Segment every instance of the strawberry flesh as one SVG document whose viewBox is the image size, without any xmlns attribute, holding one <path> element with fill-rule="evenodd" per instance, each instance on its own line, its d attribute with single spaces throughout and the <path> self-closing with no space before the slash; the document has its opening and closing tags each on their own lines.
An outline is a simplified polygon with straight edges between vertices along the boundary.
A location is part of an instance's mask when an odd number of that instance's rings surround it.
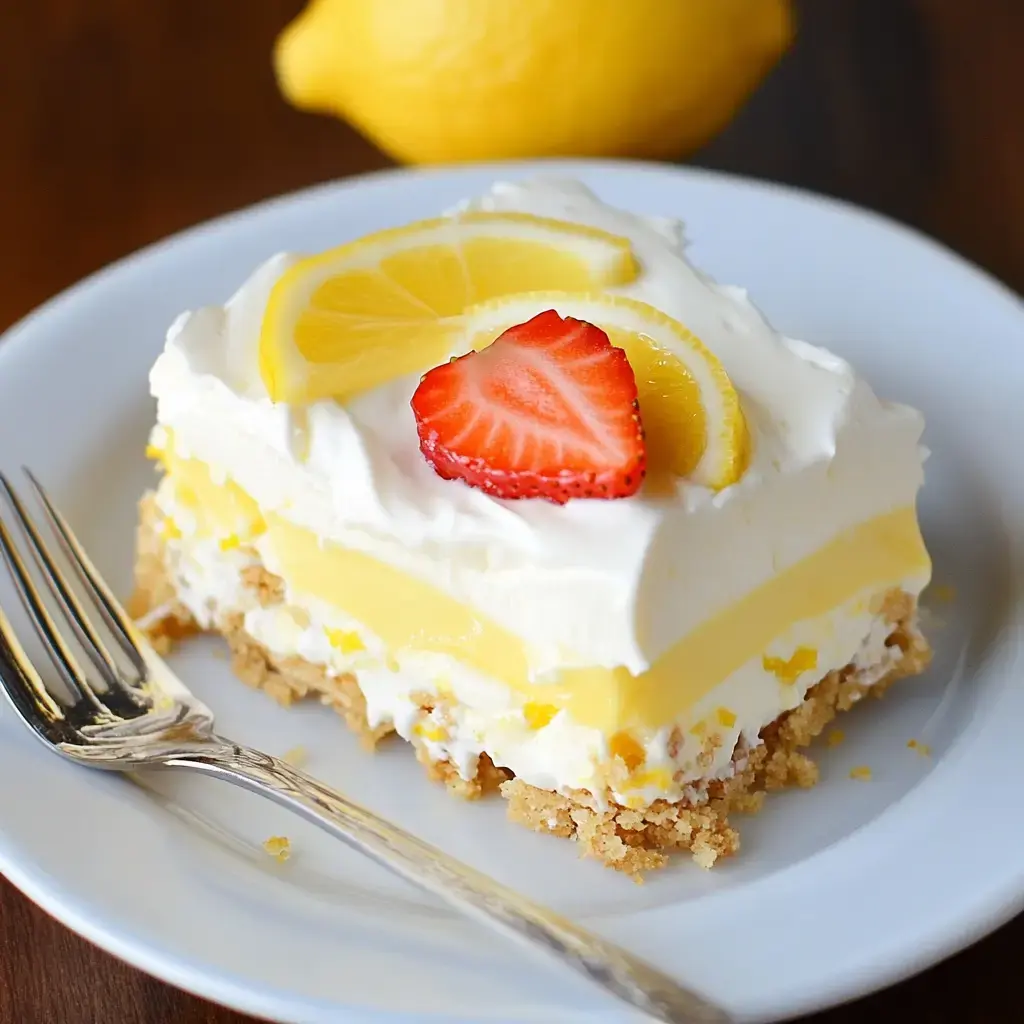
<svg viewBox="0 0 1024 1024">
<path fill-rule="evenodd" d="M 645 476 L 646 456 L 635 377 L 624 352 L 612 345 L 606 333 L 594 325 L 548 310 L 506 331 L 489 346 L 454 359 L 425 373 L 412 399 L 422 454 L 442 478 L 459 480 L 501 499 L 542 498 L 561 504 L 572 498 L 624 498 L 637 492 Z"/>
</svg>

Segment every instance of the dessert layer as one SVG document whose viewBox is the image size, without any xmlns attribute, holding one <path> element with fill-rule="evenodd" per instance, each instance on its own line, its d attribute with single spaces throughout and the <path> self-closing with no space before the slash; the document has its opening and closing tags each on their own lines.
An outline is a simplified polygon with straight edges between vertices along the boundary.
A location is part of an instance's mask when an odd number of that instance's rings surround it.
<svg viewBox="0 0 1024 1024">
<path fill-rule="evenodd" d="M 321 666 L 329 677 L 357 674 L 371 726 L 393 728 L 471 780 L 482 754 L 530 784 L 563 792 L 582 790 L 638 808 L 658 798 L 675 800 L 729 768 L 737 744 L 754 744 L 763 727 L 802 701 L 809 687 L 828 672 L 850 664 L 881 674 L 891 668 L 892 594 L 909 605 L 922 580 L 920 565 L 901 582 L 890 578 L 898 552 L 889 542 L 907 528 L 916 536 L 912 515 L 874 525 L 868 548 L 849 537 L 835 552 L 812 557 L 830 559 L 852 579 L 847 561 L 863 567 L 877 560 L 880 573 L 839 601 L 818 606 L 813 603 L 828 596 L 832 581 L 821 565 L 802 566 L 781 578 L 773 592 L 743 601 L 731 619 L 702 628 L 691 644 L 684 640 L 678 664 L 659 665 L 640 679 L 605 669 L 573 670 L 547 684 L 507 679 L 506 649 L 479 648 L 494 627 L 464 609 L 456 617 L 459 633 L 437 614 L 444 595 L 410 593 L 387 566 L 381 579 L 347 553 L 272 518 L 245 542 L 204 520 L 199 530 L 195 510 L 181 505 L 174 475 L 163 480 L 146 522 L 174 588 L 173 596 L 203 628 L 220 628 L 230 615 L 239 617 L 245 632 L 280 658 L 297 658 Z M 781 625 L 748 651 L 743 646 L 770 623 L 773 614 Z M 472 657 L 482 651 L 494 658 L 494 675 Z M 423 717 L 424 693 L 442 710 Z M 698 668 L 716 675 L 697 676 L 689 659 L 701 657 Z M 397 633 L 393 618 L 408 628 Z"/>
<path fill-rule="evenodd" d="M 690 786 L 675 803 L 659 797 L 639 806 L 634 795 L 601 803 L 585 790 L 569 789 L 561 793 L 535 785 L 496 766 L 486 754 L 477 759 L 471 771 L 457 768 L 450 755 L 430 745 L 423 729 L 411 728 L 408 735 L 430 775 L 461 796 L 472 798 L 499 788 L 509 802 L 509 817 L 536 830 L 577 840 L 583 854 L 640 879 L 642 872 L 662 866 L 670 850 L 687 849 L 704 868 L 738 851 L 739 837 L 727 818 L 732 811 L 758 811 L 764 792 L 790 785 L 812 786 L 818 777 L 814 764 L 801 752 L 840 710 L 846 710 L 867 694 L 881 695 L 893 680 L 922 671 L 928 660 L 928 648 L 914 627 L 914 600 L 895 591 L 883 602 L 878 633 L 886 638 L 879 661 L 869 665 L 858 660 L 821 678 L 791 711 L 784 712 L 750 741 L 737 743 L 726 766 L 703 786 Z M 244 682 L 261 687 L 283 704 L 314 695 L 334 707 L 371 748 L 399 723 L 389 720 L 375 722 L 366 693 L 369 688 L 362 672 L 334 674 L 329 668 L 298 655 L 278 653 L 247 631 L 254 621 L 250 613 L 239 611 L 219 616 L 215 626 L 232 645 L 234 670 Z M 191 596 L 172 563 L 178 561 L 168 547 L 161 517 L 152 501 L 145 502 L 140 530 L 135 611 L 162 649 L 182 633 L 213 626 L 209 605 L 202 608 L 202 623 L 178 598 Z M 281 582 L 250 562 L 238 570 L 244 578 L 248 605 L 270 611 L 287 598 Z M 447 727 L 454 706 L 450 694 L 416 693 L 416 724 L 440 722 L 432 728 Z M 227 558 L 242 558 L 235 549 Z"/>
<path fill-rule="evenodd" d="M 224 308 L 205 309 L 178 319 L 151 377 L 160 426 L 153 442 L 164 448 L 170 431 L 177 454 L 206 464 L 217 481 L 233 480 L 257 503 L 262 515 L 312 533 L 356 557 L 360 555 L 442 595 L 450 607 L 471 608 L 521 651 L 506 670 L 533 683 L 574 670 L 606 669 L 640 679 L 651 673 L 650 692 L 657 703 L 659 667 L 681 643 L 786 572 L 870 522 L 907 520 L 922 479 L 921 418 L 914 410 L 881 402 L 845 362 L 820 349 L 783 337 L 769 327 L 740 291 L 718 286 L 685 262 L 677 227 L 607 208 L 578 185 L 536 183 L 501 187 L 476 205 L 529 212 L 593 225 L 628 238 L 641 264 L 641 275 L 624 291 L 678 318 L 720 358 L 740 393 L 752 440 L 751 465 L 738 484 L 717 494 L 681 480 L 669 496 L 642 493 L 626 501 L 574 501 L 559 509 L 543 501 L 506 502 L 438 477 L 420 456 L 409 401 L 420 374 L 401 376 L 343 406 L 324 401 L 299 411 L 271 404 L 259 378 L 257 352 L 259 327 L 270 288 L 294 258 L 282 255 L 264 265 Z M 906 523 L 899 528 L 905 565 L 894 569 L 891 584 L 922 569 L 919 540 Z M 668 710 L 636 701 L 636 715 L 653 721 Z M 705 687 L 702 667 L 690 700 Z M 614 710 L 592 718 L 607 723 L 620 712 Z M 594 703 L 610 704 L 607 691 Z"/>
<path fill-rule="evenodd" d="M 312 599 L 329 607 L 363 648 L 388 661 L 410 655 L 433 657 L 442 672 L 452 672 L 450 665 L 512 688 L 525 700 L 569 713 L 575 722 L 610 734 L 629 727 L 656 729 L 676 721 L 728 680 L 736 691 L 743 684 L 791 687 L 825 666 L 817 634 L 833 637 L 833 668 L 846 663 L 866 630 L 865 615 L 852 610 L 868 596 L 895 588 L 916 594 L 928 578 L 929 562 L 912 508 L 899 509 L 856 526 L 678 639 L 647 671 L 635 676 L 624 668 L 572 667 L 540 675 L 531 663 L 530 650 L 520 639 L 478 610 L 454 600 L 439 589 L 366 554 L 320 538 L 279 515 L 264 512 L 236 483 L 215 484 L 204 464 L 165 452 L 162 459 L 170 471 L 158 500 L 179 536 L 185 529 L 184 553 L 189 537 L 212 537 L 221 549 L 250 544 L 303 607 Z M 726 709 L 743 717 L 747 699 L 738 692 Z M 792 640 L 797 623 L 807 643 Z M 794 665 L 795 650 L 803 651 L 802 662 Z M 773 660 L 779 665 L 772 672 L 764 667 Z"/>
</svg>

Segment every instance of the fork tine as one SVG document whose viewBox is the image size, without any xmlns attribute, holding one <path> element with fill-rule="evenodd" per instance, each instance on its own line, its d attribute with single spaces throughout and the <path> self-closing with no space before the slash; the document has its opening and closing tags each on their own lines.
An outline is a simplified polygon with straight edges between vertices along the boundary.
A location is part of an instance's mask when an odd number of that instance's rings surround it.
<svg viewBox="0 0 1024 1024">
<path fill-rule="evenodd" d="M 119 717 L 133 718 L 148 706 L 148 700 L 140 696 L 136 688 L 125 680 L 122 670 L 114 659 L 107 644 L 97 631 L 74 591 L 52 555 L 13 486 L 4 474 L 0 471 L 0 489 L 4 493 L 28 544 L 34 561 L 47 586 L 58 605 L 66 622 L 70 625 L 81 647 L 87 654 L 106 685 L 106 690 L 100 698 L 108 711 Z M 136 678 L 135 685 L 144 680 Z"/>
<path fill-rule="evenodd" d="M 63 710 L 49 693 L 18 640 L 7 618 L 0 608 L 0 685 L 22 719 L 46 739 L 54 741 L 53 729 L 67 724 Z"/>
<path fill-rule="evenodd" d="M 22 559 L 16 548 L 4 521 L 0 517 L 0 551 L 14 581 L 20 597 L 46 647 L 47 652 L 64 681 L 81 702 L 86 702 L 92 706 L 94 714 L 109 717 L 109 713 L 100 701 L 88 681 L 75 656 L 61 635 Z"/>
<path fill-rule="evenodd" d="M 59 603 L 79 642 L 104 677 L 119 677 L 119 668 L 89 619 L 76 595 L 67 584 L 23 504 L 7 477 L 0 471 L 0 484 L 20 526 L 28 541 L 30 549 L 38 567 L 54 597 Z"/>
<path fill-rule="evenodd" d="M 140 680 L 146 680 L 148 673 L 146 662 L 133 638 L 136 628 L 95 568 L 68 524 L 34 474 L 26 465 L 23 470 L 39 500 L 65 554 L 83 583 L 93 596 L 106 623 L 139 674 Z"/>
</svg>

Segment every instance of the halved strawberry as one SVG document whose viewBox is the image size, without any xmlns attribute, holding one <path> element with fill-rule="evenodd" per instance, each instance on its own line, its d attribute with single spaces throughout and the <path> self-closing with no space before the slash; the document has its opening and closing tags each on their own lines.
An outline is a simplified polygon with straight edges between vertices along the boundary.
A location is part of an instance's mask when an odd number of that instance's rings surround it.
<svg viewBox="0 0 1024 1024">
<path fill-rule="evenodd" d="M 624 352 L 613 346 L 604 331 L 584 321 L 561 317 L 550 309 L 506 331 L 485 349 L 468 353 L 427 372 L 411 400 L 416 418 L 421 451 L 440 476 L 465 482 L 502 499 L 542 497 L 560 504 L 577 497 L 618 498 L 635 494 L 644 478 L 646 456 L 634 374 Z"/>
</svg>

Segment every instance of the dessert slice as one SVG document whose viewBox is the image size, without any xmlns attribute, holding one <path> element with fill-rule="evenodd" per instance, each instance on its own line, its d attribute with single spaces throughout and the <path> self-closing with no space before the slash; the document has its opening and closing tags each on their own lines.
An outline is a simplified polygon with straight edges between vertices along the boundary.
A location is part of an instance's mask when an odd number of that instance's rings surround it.
<svg viewBox="0 0 1024 1024">
<path fill-rule="evenodd" d="M 582 852 L 633 875 L 662 864 L 671 849 L 687 849 L 705 867 L 739 848 L 729 811 L 757 809 L 765 790 L 815 781 L 815 767 L 802 751 L 837 712 L 926 666 L 929 648 L 916 627 L 916 602 L 931 573 L 914 508 L 922 477 L 921 416 L 910 408 L 881 402 L 844 360 L 776 333 L 738 290 L 720 287 L 686 263 L 676 229 L 604 206 L 580 185 L 543 182 L 497 188 L 467 209 L 311 257 L 275 256 L 224 306 L 184 315 L 175 323 L 150 377 L 159 412 L 149 449 L 163 471 L 155 491 L 143 498 L 137 566 L 137 613 L 154 636 L 165 642 L 194 629 L 220 631 L 232 646 L 237 674 L 283 702 L 310 696 L 334 706 L 370 746 L 393 731 L 411 743 L 430 773 L 466 797 L 499 788 L 514 820 L 579 842 Z"/>
</svg>

